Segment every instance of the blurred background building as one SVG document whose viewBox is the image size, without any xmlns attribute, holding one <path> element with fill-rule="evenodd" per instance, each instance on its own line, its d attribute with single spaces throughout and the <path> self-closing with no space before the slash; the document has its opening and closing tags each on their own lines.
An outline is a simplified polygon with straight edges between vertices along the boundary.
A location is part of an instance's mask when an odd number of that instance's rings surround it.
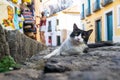
<svg viewBox="0 0 120 80">
<path fill-rule="evenodd" d="M 90 42 L 96 42 L 107 41 L 120 42 L 120 0 L 83 0 L 80 4 L 80 8 L 82 24 L 86 29 L 86 30 L 90 29 L 94 29 L 94 30 L 91 36 L 90 37 Z"/>
</svg>

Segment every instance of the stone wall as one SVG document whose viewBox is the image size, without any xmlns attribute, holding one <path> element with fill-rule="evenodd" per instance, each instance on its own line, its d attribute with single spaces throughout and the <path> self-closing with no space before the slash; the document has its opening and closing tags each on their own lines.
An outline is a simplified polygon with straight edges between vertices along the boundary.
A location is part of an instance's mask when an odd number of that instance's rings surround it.
<svg viewBox="0 0 120 80">
<path fill-rule="evenodd" d="M 9 46 L 7 41 L 6 40 L 6 33 L 5 35 L 6 31 L 5 33 L 6 30 L 3 29 L 1 25 L 0 26 L 0 59 L 4 56 L 10 54 Z"/>
<path fill-rule="evenodd" d="M 47 47 L 38 42 L 28 37 L 16 30 L 10 30 L 8 31 L 2 28 L 2 26 L 0 26 L 0 57 L 5 56 L 3 55 L 9 54 L 16 60 L 14 61 L 21 62 L 25 60 L 25 59 L 30 57 L 34 54 L 38 53 L 46 48 Z"/>
</svg>

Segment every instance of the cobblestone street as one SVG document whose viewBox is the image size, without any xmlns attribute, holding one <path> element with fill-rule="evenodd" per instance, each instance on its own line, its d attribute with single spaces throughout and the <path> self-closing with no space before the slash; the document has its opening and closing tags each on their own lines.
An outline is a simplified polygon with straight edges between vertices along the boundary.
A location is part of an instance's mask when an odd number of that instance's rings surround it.
<svg viewBox="0 0 120 80">
<path fill-rule="evenodd" d="M 53 51 L 54 49 L 55 48 L 50 49 L 52 48 L 50 47 L 43 51 L 38 54 L 37 54 L 33 56 L 25 62 L 21 69 L 17 71 L 13 71 L 6 73 L 4 73 L 0 74 L 0 80 L 119 80 L 120 78 L 120 46 L 118 42 L 115 46 L 104 47 L 94 48 L 89 49 L 89 52 L 82 55 L 69 56 L 63 57 L 65 56 L 53 57 L 51 59 L 45 60 L 41 58 L 46 54 L 50 53 L 52 49 Z"/>
</svg>

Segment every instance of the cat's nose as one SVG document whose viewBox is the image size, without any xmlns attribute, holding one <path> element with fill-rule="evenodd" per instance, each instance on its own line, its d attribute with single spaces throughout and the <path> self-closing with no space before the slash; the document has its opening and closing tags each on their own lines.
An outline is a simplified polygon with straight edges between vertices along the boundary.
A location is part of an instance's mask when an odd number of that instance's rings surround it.
<svg viewBox="0 0 120 80">
<path fill-rule="evenodd" d="M 79 41 L 81 39 L 78 38 L 77 40 Z"/>
</svg>

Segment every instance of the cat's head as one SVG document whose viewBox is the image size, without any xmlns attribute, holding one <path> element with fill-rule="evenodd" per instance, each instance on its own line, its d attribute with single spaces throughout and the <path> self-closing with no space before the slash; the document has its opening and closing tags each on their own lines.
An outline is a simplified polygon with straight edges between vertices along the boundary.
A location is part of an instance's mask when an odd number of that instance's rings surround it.
<svg viewBox="0 0 120 80">
<path fill-rule="evenodd" d="M 78 28 L 76 24 L 73 25 L 73 30 L 71 34 L 70 35 L 71 38 L 77 43 L 83 43 L 87 44 L 89 38 L 91 33 L 92 33 L 93 29 L 91 29 L 87 31 L 82 30 Z"/>
</svg>

